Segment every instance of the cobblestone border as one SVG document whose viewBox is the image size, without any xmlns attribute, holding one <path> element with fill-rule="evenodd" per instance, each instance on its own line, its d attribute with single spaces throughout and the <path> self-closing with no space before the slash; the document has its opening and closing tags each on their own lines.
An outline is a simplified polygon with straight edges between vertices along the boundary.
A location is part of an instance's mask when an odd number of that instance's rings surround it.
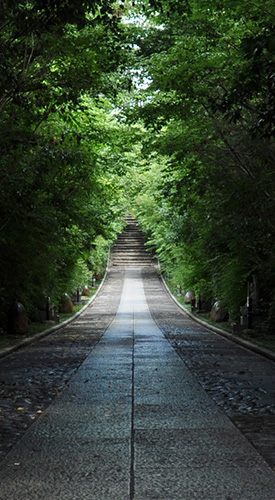
<svg viewBox="0 0 275 500">
<path fill-rule="evenodd" d="M 49 335 L 66 326 L 73 321 L 83 313 L 92 303 L 98 295 L 105 281 L 109 271 L 109 257 L 108 259 L 108 264 L 103 278 L 96 292 L 90 299 L 83 307 L 83 308 L 74 315 L 68 319 L 61 323 L 46 329 L 43 331 L 25 339 L 22 341 L 10 347 L 5 348 L 0 350 L 0 359 L 5 357 L 10 354 L 35 342 Z"/>
<path fill-rule="evenodd" d="M 165 288 L 168 294 L 171 298 L 176 304 L 183 312 L 185 314 L 193 320 L 202 326 L 242 346 L 275 362 L 275 353 L 265 348 L 259 346 L 247 340 L 238 337 L 221 329 L 210 324 L 200 319 L 194 315 L 186 308 L 181 304 L 179 302 L 176 298 L 172 293 L 164 279 L 161 273 L 159 275 L 163 285 Z"/>
</svg>

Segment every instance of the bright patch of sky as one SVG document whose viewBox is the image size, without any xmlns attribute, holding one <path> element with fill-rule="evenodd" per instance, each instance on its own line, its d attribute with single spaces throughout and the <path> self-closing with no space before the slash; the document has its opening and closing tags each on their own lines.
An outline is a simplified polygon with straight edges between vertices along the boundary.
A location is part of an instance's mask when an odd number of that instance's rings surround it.
<svg viewBox="0 0 275 500">
<path fill-rule="evenodd" d="M 127 16 L 123 16 L 122 19 L 122 23 L 127 24 L 132 24 L 136 26 L 142 26 L 147 27 L 149 26 L 149 22 L 147 17 L 141 14 L 134 13 L 129 13 L 129 15 Z"/>
<path fill-rule="evenodd" d="M 137 26 L 146 28 L 150 27 L 151 23 L 150 18 L 142 14 L 128 12 L 130 13 L 126 16 L 122 16 L 122 23 L 127 24 L 131 24 Z M 154 23 L 154 28 L 162 30 L 166 27 L 162 24 L 157 25 L 159 24 Z M 156 11 L 156 13 L 150 15 L 156 18 L 160 15 Z"/>
<path fill-rule="evenodd" d="M 145 90 L 149 87 L 153 80 L 150 77 L 142 75 L 142 70 L 136 70 L 133 72 L 133 76 L 134 75 L 132 79 L 135 89 L 140 90 Z"/>
</svg>

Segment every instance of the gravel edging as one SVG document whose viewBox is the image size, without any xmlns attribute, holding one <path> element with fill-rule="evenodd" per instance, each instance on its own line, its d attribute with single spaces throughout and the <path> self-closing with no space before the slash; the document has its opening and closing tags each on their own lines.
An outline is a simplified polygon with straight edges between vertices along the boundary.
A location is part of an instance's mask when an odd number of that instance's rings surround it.
<svg viewBox="0 0 275 500">
<path fill-rule="evenodd" d="M 265 348 L 259 346 L 247 340 L 238 337 L 232 334 L 210 324 L 194 315 L 178 301 L 169 288 L 162 275 L 160 273 L 160 279 L 168 294 L 171 298 L 176 304 L 186 315 L 199 324 L 204 327 L 242 346 L 275 362 L 275 353 Z"/>
<path fill-rule="evenodd" d="M 54 326 L 50 327 L 43 331 L 25 339 L 22 341 L 10 347 L 5 348 L 0 350 L 0 359 L 1 359 L 12 353 L 29 345 L 55 332 L 60 329 L 65 327 L 73 321 L 83 313 L 92 303 L 95 299 L 99 293 L 106 279 L 107 275 L 109 271 L 109 265 L 106 269 L 104 276 L 96 292 L 87 303 L 83 307 L 83 308 L 74 315 L 61 323 Z"/>
</svg>

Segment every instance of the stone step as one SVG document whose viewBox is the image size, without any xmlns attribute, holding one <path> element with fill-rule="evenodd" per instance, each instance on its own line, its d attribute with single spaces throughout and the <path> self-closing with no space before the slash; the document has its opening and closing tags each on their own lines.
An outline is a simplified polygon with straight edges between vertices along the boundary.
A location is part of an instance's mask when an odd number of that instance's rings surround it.
<svg viewBox="0 0 275 500">
<path fill-rule="evenodd" d="M 140 234 L 120 234 L 117 239 L 120 240 L 130 240 L 145 241 L 143 236 Z"/>
<path fill-rule="evenodd" d="M 117 240 L 119 241 L 123 240 L 130 241 L 145 241 L 144 237 L 140 235 L 127 235 L 121 234 L 123 235 L 119 235 Z"/>
<path fill-rule="evenodd" d="M 112 265 L 118 265 L 135 264 L 142 265 L 147 264 L 151 264 L 151 260 L 145 260 L 143 261 L 138 259 L 134 260 L 122 259 L 124 260 L 114 260 L 112 263 Z"/>
<path fill-rule="evenodd" d="M 124 256 L 126 257 L 122 257 L 116 258 L 118 257 L 113 257 L 112 261 L 115 262 L 123 262 L 127 260 L 129 262 L 138 262 L 136 261 L 143 262 L 151 262 L 151 259 L 147 257 L 143 257 L 139 256 L 133 257 L 132 258 L 130 257 Z"/>
<path fill-rule="evenodd" d="M 119 253 L 113 253 L 112 255 L 113 259 L 128 259 L 130 260 L 137 259 L 135 260 L 140 259 L 145 260 L 143 259 L 151 260 L 151 256 L 145 253 L 128 254 L 124 253 L 125 254 Z"/>
<path fill-rule="evenodd" d="M 113 251 L 112 254 L 114 256 L 120 257 L 124 257 L 128 255 L 128 256 L 133 257 L 137 257 L 141 256 L 151 258 L 151 257 L 147 252 L 141 251 L 134 251 L 136 252 L 130 251 L 131 252 L 125 251 Z"/>
<path fill-rule="evenodd" d="M 112 248 L 113 252 L 118 251 L 122 253 L 131 252 L 144 253 L 148 254 L 148 250 L 146 250 L 145 246 L 140 244 L 141 245 L 135 245 L 117 244 L 119 245 L 114 245 Z"/>
<path fill-rule="evenodd" d="M 113 266 L 113 268 L 133 268 L 148 267 L 152 266 L 152 263 L 142 263 L 136 262 L 138 263 L 128 263 L 118 264 L 114 263 Z"/>
<path fill-rule="evenodd" d="M 122 241 L 133 241 L 142 242 L 144 243 L 145 241 L 143 237 L 135 237 L 123 235 L 124 236 L 118 237 L 117 241 L 119 242 Z"/>
<path fill-rule="evenodd" d="M 151 257 L 147 255 L 149 254 L 143 253 L 126 253 L 128 254 L 122 253 L 114 253 L 112 254 L 113 258 L 120 259 L 126 258 L 133 259 L 137 259 L 141 258 L 142 259 L 146 259 L 151 260 Z"/>
<path fill-rule="evenodd" d="M 132 254 L 134 253 L 139 254 L 141 253 L 146 254 L 148 255 L 148 251 L 147 253 L 143 246 L 140 248 L 136 246 L 137 247 L 124 247 L 126 246 L 122 247 L 116 248 L 118 247 L 113 248 L 113 253 L 120 253 L 125 254 L 126 252 Z"/>
<path fill-rule="evenodd" d="M 144 240 L 132 239 L 128 239 L 124 238 L 122 239 L 118 239 L 116 244 L 114 245 L 138 245 L 143 246 L 145 242 Z"/>
<path fill-rule="evenodd" d="M 117 240 L 112 247 L 112 254 L 111 256 L 112 266 L 117 267 L 139 267 L 152 265 L 151 257 L 144 246 L 146 241 L 135 219 L 130 216 L 125 217 L 126 226 L 121 234 L 118 235 Z"/>
<path fill-rule="evenodd" d="M 131 263 L 128 262 L 124 263 L 114 263 L 112 266 L 112 268 L 138 268 L 149 267 L 153 265 L 150 263 L 139 263 L 141 262 Z"/>
<path fill-rule="evenodd" d="M 116 265 L 114 264 L 120 265 L 124 265 L 127 263 L 132 263 L 130 264 L 137 263 L 141 265 L 147 263 L 147 264 L 151 264 L 151 259 L 143 259 L 145 260 L 139 259 L 130 259 L 124 258 L 126 259 L 121 259 L 119 260 L 115 259 L 112 261 L 112 265 Z"/>
</svg>

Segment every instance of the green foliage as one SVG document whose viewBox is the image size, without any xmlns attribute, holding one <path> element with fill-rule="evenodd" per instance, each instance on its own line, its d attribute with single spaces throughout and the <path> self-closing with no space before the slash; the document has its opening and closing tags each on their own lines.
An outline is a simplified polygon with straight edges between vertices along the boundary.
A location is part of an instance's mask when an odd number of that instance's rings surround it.
<svg viewBox="0 0 275 500">
<path fill-rule="evenodd" d="M 105 239 L 101 236 L 99 236 L 95 239 L 93 247 L 91 250 L 89 258 L 89 266 L 92 272 L 92 276 L 96 279 L 102 277 L 105 271 L 108 259 L 110 245 L 111 241 Z"/>
<path fill-rule="evenodd" d="M 246 3 L 240 1 L 192 0 L 184 2 L 168 0 L 139 0 L 132 2 L 91 0 L 14 2 L 2 2 L 0 38 L 0 181 L 1 307 L 5 313 L 13 298 L 19 298 L 30 310 L 41 293 L 57 298 L 104 270 L 108 247 L 122 226 L 122 213 L 130 211 L 137 216 L 149 240 L 148 244 L 159 256 L 161 264 L 174 282 L 184 288 L 193 288 L 202 298 L 226 300 L 233 318 L 245 302 L 247 281 L 253 274 L 259 281 L 262 309 L 272 317 L 275 273 L 274 252 L 275 248 L 274 97 L 274 5 L 260 0 Z"/>
<path fill-rule="evenodd" d="M 103 165 L 98 148 L 105 149 L 102 131 L 104 127 L 107 142 L 109 136 L 107 119 L 96 120 L 94 115 L 100 112 L 93 101 L 85 99 L 90 104 L 85 115 L 79 112 L 80 108 L 50 117 L 39 128 L 32 148 L 22 153 L 17 165 L 6 175 L 3 171 L 2 185 L 5 195 L 1 200 L 2 227 L 1 236 L 1 276 L 6 295 L 6 305 L 17 297 L 29 308 L 35 301 L 35 297 L 40 297 L 41 291 L 54 299 L 72 288 L 72 276 L 78 272 L 80 255 L 89 256 L 93 246 L 97 244 L 97 235 L 101 234 L 113 240 L 118 228 L 116 220 L 121 214 L 119 204 L 119 194 L 113 185 L 116 175 L 116 168 L 111 159 Z M 89 124 L 92 119 L 93 125 L 93 138 Z M 110 122 L 115 129 L 114 119 L 110 116 Z"/>
<path fill-rule="evenodd" d="M 133 184 L 136 212 L 169 277 L 184 289 L 193 288 L 199 296 L 214 300 L 226 300 L 233 320 L 239 313 L 239 307 L 246 302 L 247 281 L 252 274 L 258 277 L 261 298 L 260 307 L 267 312 L 273 296 L 275 228 L 274 149 L 274 14 L 272 5 L 249 1 L 249 10 L 244 2 L 190 1 L 190 9 L 167 15 L 169 2 L 164 2 L 166 11 L 140 27 L 136 40 L 139 48 L 136 52 L 137 63 L 150 78 L 147 89 L 136 91 L 137 108 L 129 108 L 128 117 L 132 120 L 141 119 L 147 128 L 141 154 L 148 167 L 139 171 L 137 184 L 134 176 Z"/>
<path fill-rule="evenodd" d="M 1 255 L 0 264 L 1 286 L 3 293 L 1 325 L 11 302 L 15 299 L 21 300 L 30 313 L 43 294 L 55 300 L 87 276 L 86 262 L 99 235 L 112 241 L 118 228 L 117 221 L 121 216 L 120 194 L 116 186 L 116 179 L 121 173 L 117 167 L 117 143 L 121 140 L 118 123 L 113 114 L 114 107 L 103 94 L 114 96 L 117 91 L 116 76 L 127 52 L 118 43 L 119 25 L 114 2 L 89 1 L 58 2 L 52 1 L 3 2 L 1 29 L 0 114 L 0 191 L 0 233 Z M 110 154 L 106 160 L 107 149 Z"/>
</svg>

